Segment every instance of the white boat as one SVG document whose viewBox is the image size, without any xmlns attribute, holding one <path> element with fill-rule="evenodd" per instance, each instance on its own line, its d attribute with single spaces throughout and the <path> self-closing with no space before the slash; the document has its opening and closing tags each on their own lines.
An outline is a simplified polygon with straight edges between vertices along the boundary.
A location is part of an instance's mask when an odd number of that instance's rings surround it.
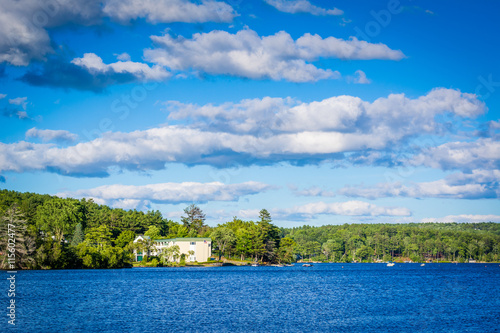
<svg viewBox="0 0 500 333">
<path fill-rule="evenodd" d="M 419 266 L 425 266 L 425 264 L 423 263 Z"/>
<path fill-rule="evenodd" d="M 254 267 L 256 267 L 260 266 L 256 263 L 255 263 L 250 266 Z"/>
<path fill-rule="evenodd" d="M 390 267 L 395 266 L 395 263 L 387 263 L 387 266 Z"/>
<path fill-rule="evenodd" d="M 302 267 L 311 267 L 314 265 L 310 264 L 303 264 Z"/>
</svg>

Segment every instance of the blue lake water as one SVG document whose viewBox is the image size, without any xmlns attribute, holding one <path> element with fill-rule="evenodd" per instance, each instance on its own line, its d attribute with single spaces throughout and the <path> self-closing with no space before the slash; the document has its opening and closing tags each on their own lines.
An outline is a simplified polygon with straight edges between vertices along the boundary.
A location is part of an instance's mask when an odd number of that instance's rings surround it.
<svg viewBox="0 0 500 333">
<path fill-rule="evenodd" d="M 16 327 L 7 324 L 8 316 L 2 315 L 1 331 L 36 332 L 447 332 L 500 332 L 500 264 L 428 264 L 423 267 L 417 264 L 404 264 L 388 267 L 383 264 L 316 264 L 309 268 L 298 265 L 292 267 L 139 268 L 114 270 L 85 270 L 19 271 L 16 276 Z M 8 307 L 7 289 L 9 285 L 5 282 L 1 302 Z"/>
</svg>

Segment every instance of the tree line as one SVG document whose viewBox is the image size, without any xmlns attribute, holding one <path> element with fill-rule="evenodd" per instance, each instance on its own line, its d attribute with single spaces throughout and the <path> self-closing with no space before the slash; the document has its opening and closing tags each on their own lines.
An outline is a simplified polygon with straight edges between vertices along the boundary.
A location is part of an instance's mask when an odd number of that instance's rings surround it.
<svg viewBox="0 0 500 333">
<path fill-rule="evenodd" d="M 294 228 L 284 229 L 284 235 L 294 240 L 297 244 L 296 251 L 301 257 L 338 262 L 364 261 L 369 262 L 380 260 L 385 261 L 390 261 L 400 258 L 417 262 L 426 260 L 460 262 L 466 262 L 470 260 L 485 261 L 485 262 L 500 261 L 500 223 L 421 223 L 399 224 L 358 224 L 330 225 L 318 227 L 305 226 Z"/>
<path fill-rule="evenodd" d="M 133 249 L 146 250 L 152 248 L 154 239 L 185 237 L 212 237 L 213 253 L 225 258 L 273 263 L 286 263 L 303 260 L 338 262 L 392 260 L 404 257 L 414 261 L 432 260 L 465 262 L 471 259 L 489 262 L 500 260 L 500 223 L 471 223 L 359 224 L 331 225 L 314 227 L 279 228 L 273 224 L 271 216 L 267 210 L 261 210 L 257 221 L 244 221 L 235 217 L 230 221 L 211 227 L 205 225 L 205 213 L 196 205 L 187 206 L 179 223 L 165 218 L 159 211 L 149 211 L 125 210 L 97 204 L 90 199 L 59 198 L 54 196 L 4 190 L 0 190 L 0 268 L 7 268 L 8 256 L 7 236 L 9 224 L 16 226 L 16 268 L 58 269 L 65 268 L 117 268 L 131 265 Z M 134 244 L 133 240 L 139 233 L 150 237 L 150 242 Z M 145 259 L 167 264 L 168 256 Z M 170 257 L 179 257 L 183 255 L 171 249 Z"/>
</svg>

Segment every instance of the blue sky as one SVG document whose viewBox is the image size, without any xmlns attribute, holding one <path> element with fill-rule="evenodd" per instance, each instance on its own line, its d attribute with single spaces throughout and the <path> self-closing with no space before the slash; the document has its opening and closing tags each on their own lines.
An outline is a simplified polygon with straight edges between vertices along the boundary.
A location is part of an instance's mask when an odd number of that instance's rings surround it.
<svg viewBox="0 0 500 333">
<path fill-rule="evenodd" d="M 500 5 L 491 1 L 401 1 L 239 0 L 225 1 L 51 0 L 42 5 L 36 0 L 0 1 L 0 184 L 1 188 L 80 198 L 91 197 L 97 202 L 127 209 L 159 209 L 165 216 L 177 220 L 186 206 L 197 202 L 206 213 L 209 226 L 237 217 L 248 220 L 257 219 L 259 209 L 268 208 L 278 226 L 321 225 L 325 224 L 438 221 L 443 222 L 500 221 L 500 118 L 500 69 L 498 65 L 500 24 L 496 18 Z"/>
</svg>

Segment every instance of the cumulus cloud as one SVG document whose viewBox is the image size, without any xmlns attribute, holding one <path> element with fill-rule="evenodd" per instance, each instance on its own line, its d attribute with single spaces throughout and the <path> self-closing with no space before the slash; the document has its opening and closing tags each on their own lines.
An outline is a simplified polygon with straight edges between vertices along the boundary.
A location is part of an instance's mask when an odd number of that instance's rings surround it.
<svg viewBox="0 0 500 333">
<path fill-rule="evenodd" d="M 457 90 L 439 88 L 433 90 L 426 95 L 415 99 L 408 98 L 403 94 L 392 94 L 385 98 L 380 98 L 372 102 L 367 102 L 355 96 L 338 96 L 311 103 L 303 103 L 290 98 L 269 98 L 245 100 L 238 103 L 226 103 L 219 105 L 208 104 L 203 106 L 170 102 L 166 104 L 170 119 L 176 120 L 183 119 L 193 120 L 193 126 L 202 128 L 208 124 L 212 130 L 216 128 L 223 131 L 235 133 L 262 133 L 264 128 L 273 133 L 284 133 L 327 132 L 338 136 L 340 145 L 347 138 L 354 145 L 361 146 L 365 144 L 373 148 L 384 146 L 391 140 L 396 141 L 406 136 L 422 133 L 434 133 L 446 130 L 434 119 L 438 115 L 446 113 L 468 118 L 474 118 L 486 112 L 485 104 L 472 94 L 462 93 Z M 339 151 L 351 150 L 347 148 Z"/>
<path fill-rule="evenodd" d="M 293 14 L 298 13 L 307 13 L 318 16 L 335 15 L 342 15 L 343 11 L 339 9 L 335 8 L 331 9 L 327 9 L 316 6 L 312 4 L 307 0 L 264 0 L 265 2 L 279 10 L 279 11 Z"/>
<path fill-rule="evenodd" d="M 250 195 L 256 194 L 273 189 L 274 187 L 270 185 L 258 182 L 249 181 L 237 184 L 226 184 L 218 182 L 204 183 L 191 182 L 175 183 L 164 183 L 144 185 L 140 186 L 115 184 L 117 185 L 106 185 L 91 189 L 87 189 L 70 192 L 64 192 L 56 195 L 66 197 L 92 198 L 97 202 L 115 207 L 126 207 L 129 209 L 147 206 L 151 203 L 173 204 L 197 202 L 202 203 L 210 201 L 238 201 L 240 197 Z"/>
<path fill-rule="evenodd" d="M 489 170 L 500 169 L 500 142 L 492 138 L 480 138 L 475 141 L 467 142 L 450 142 L 434 147 L 430 147 L 424 150 L 409 161 L 413 165 L 422 165 L 435 168 L 439 168 L 445 170 L 454 169 L 458 169 L 466 171 L 470 171 L 476 169 L 485 169 Z"/>
<path fill-rule="evenodd" d="M 310 219 L 314 218 L 318 215 L 332 215 L 355 216 L 410 216 L 411 214 L 409 209 L 402 207 L 382 207 L 362 201 L 349 201 L 345 202 L 339 202 L 331 203 L 319 202 L 311 203 L 299 206 L 295 206 L 291 208 L 271 210 L 274 218 L 281 219 Z"/>
<path fill-rule="evenodd" d="M 73 89 L 87 91 L 92 91 L 98 93 L 105 91 L 108 86 L 116 84 L 124 84 L 139 81 L 156 81 L 165 79 L 171 76 L 165 69 L 158 66 L 150 66 L 146 64 L 129 61 L 120 61 L 109 64 L 105 64 L 100 57 L 92 53 L 86 53 L 83 57 L 74 59 L 69 61 L 63 56 L 57 56 L 51 57 L 44 63 L 40 66 L 33 66 L 19 79 L 33 86 L 50 86 L 65 89 Z"/>
<path fill-rule="evenodd" d="M 6 97 L 8 95 L 4 94 L 0 94 L 0 99 L 2 99 Z"/>
<path fill-rule="evenodd" d="M 371 80 L 367 78 L 366 74 L 362 71 L 361 70 L 357 70 L 355 73 L 355 76 L 353 82 L 359 84 L 369 84 L 372 82 Z"/>
<path fill-rule="evenodd" d="M 127 53 L 126 52 L 119 54 L 115 54 L 115 56 L 116 56 L 118 60 L 123 61 L 130 61 L 131 59 L 130 55 Z"/>
<path fill-rule="evenodd" d="M 471 174 L 457 173 L 440 180 L 429 182 L 416 183 L 409 186 L 401 184 L 400 182 L 388 183 L 381 183 L 372 187 L 350 186 L 345 187 L 339 190 L 338 194 L 350 197 L 359 197 L 373 199 L 388 197 L 437 198 L 471 199 L 500 198 L 500 171 L 496 170 L 474 170 Z"/>
<path fill-rule="evenodd" d="M 368 103 L 356 97 L 346 96 L 335 97 L 318 102 L 299 103 L 290 99 L 269 99 L 244 101 L 236 105 L 230 104 L 202 107 L 188 106 L 187 111 L 178 102 L 174 117 L 182 118 L 189 113 L 193 119 L 211 117 L 211 121 L 202 121 L 191 124 L 173 125 L 128 133 L 110 132 L 95 140 L 63 148 L 55 145 L 23 142 L 4 144 L 0 143 L 0 171 L 51 170 L 69 174 L 106 175 L 108 168 L 115 166 L 125 169 L 136 170 L 163 169 L 166 163 L 176 162 L 189 165 L 206 164 L 221 167 L 237 164 L 267 164 L 287 161 L 293 163 L 313 163 L 320 161 L 344 158 L 346 153 L 391 149 L 394 144 L 402 143 L 406 138 L 435 132 L 439 125 L 435 120 L 436 114 L 453 113 L 472 117 L 484 112 L 484 105 L 472 96 L 454 90 L 440 89 L 413 100 L 401 95 L 393 95 Z M 262 120 L 252 114 L 264 114 L 263 104 L 272 107 L 268 111 L 272 116 L 266 115 Z M 265 131 L 259 130 L 258 126 L 269 129 Z M 254 118 L 250 123 L 247 118 Z"/>
<path fill-rule="evenodd" d="M 131 74 L 139 80 L 145 81 L 148 80 L 162 80 L 171 76 L 164 68 L 157 66 L 150 67 L 146 64 L 142 63 L 133 62 L 129 60 L 125 61 L 120 61 L 109 64 L 105 64 L 100 57 L 93 53 L 85 53 L 82 58 L 75 58 L 70 62 L 85 69 L 93 75 L 106 74 L 104 75 L 123 74 Z"/>
<path fill-rule="evenodd" d="M 101 18 L 100 0 L 81 1 L 77 0 L 51 0 L 47 1 L 27 0 L 19 0 L 17 1 L 3 1 L 0 13 L 0 63 L 5 62 L 17 66 L 27 66 L 32 59 L 43 60 L 47 54 L 53 52 L 47 29 L 67 24 L 90 25 L 99 23 Z"/>
<path fill-rule="evenodd" d="M 165 67 L 173 71 L 195 70 L 214 75 L 229 75 L 255 79 L 287 80 L 294 82 L 308 82 L 326 79 L 335 79 L 340 77 L 340 73 L 329 69 L 321 69 L 310 63 L 322 58 L 333 58 L 359 60 L 379 59 L 388 60 L 400 60 L 405 57 L 401 51 L 390 49 L 386 44 L 374 44 L 359 40 L 353 37 L 349 41 L 333 37 L 323 38 L 318 35 L 306 34 L 294 41 L 288 33 L 282 31 L 270 36 L 261 37 L 254 30 L 246 29 L 233 34 L 223 31 L 212 31 L 208 33 L 196 33 L 189 39 L 168 35 L 151 37 L 157 47 L 152 49 L 145 49 L 144 54 L 147 60 Z"/>
<path fill-rule="evenodd" d="M 164 23 L 181 22 L 192 23 L 215 22 L 231 22 L 237 14 L 231 6 L 224 2 L 219 1 L 205 0 L 198 4 L 190 1 L 182 0 L 106 0 L 103 10 L 104 14 L 118 21 L 126 23 L 139 18 L 145 18 L 148 22 L 157 23 Z"/>
<path fill-rule="evenodd" d="M 4 62 L 17 66 L 26 66 L 33 60 L 46 60 L 46 55 L 54 52 L 48 30 L 52 28 L 67 25 L 79 25 L 88 26 L 101 24 L 103 17 L 109 17 L 122 23 L 126 23 L 133 19 L 144 18 L 150 22 L 186 22 L 190 23 L 201 22 L 230 22 L 237 14 L 231 6 L 223 2 L 207 0 L 199 4 L 186 0 L 89 0 L 85 1 L 77 0 L 49 0 L 45 1 L 29 0 L 3 1 L 0 13 L 0 63 Z"/>
<path fill-rule="evenodd" d="M 65 130 L 42 130 L 34 127 L 30 129 L 25 134 L 26 138 L 40 138 L 44 142 L 54 141 L 59 142 L 71 142 L 75 141 L 78 137 L 77 135 Z"/>
</svg>

